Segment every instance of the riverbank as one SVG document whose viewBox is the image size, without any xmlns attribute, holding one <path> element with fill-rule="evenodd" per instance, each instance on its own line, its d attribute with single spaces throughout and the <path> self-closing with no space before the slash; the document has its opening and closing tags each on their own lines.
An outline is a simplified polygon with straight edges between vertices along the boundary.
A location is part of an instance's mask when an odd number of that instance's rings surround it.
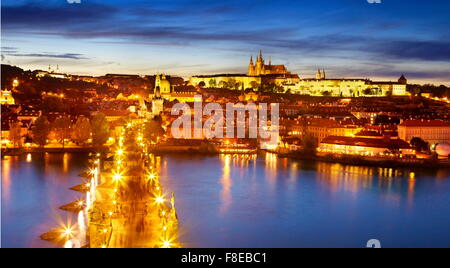
<svg viewBox="0 0 450 268">
<path fill-rule="evenodd" d="M 332 163 L 338 163 L 347 165 L 364 166 L 376 167 L 389 168 L 450 168 L 450 160 L 443 160 L 421 159 L 388 159 L 364 157 L 360 156 L 342 155 L 334 155 L 328 154 L 324 155 L 320 155 L 312 153 L 301 152 L 291 153 L 283 153 L 269 152 L 277 154 L 279 157 L 283 157 L 300 160 L 314 161 L 318 161 Z"/>
<path fill-rule="evenodd" d="M 1 148 L 1 156 L 15 156 L 30 153 L 96 153 L 100 152 L 102 153 L 109 152 L 109 147 L 105 146 L 99 147 L 64 147 L 66 148 L 58 147 L 47 147 L 15 148 Z"/>
</svg>

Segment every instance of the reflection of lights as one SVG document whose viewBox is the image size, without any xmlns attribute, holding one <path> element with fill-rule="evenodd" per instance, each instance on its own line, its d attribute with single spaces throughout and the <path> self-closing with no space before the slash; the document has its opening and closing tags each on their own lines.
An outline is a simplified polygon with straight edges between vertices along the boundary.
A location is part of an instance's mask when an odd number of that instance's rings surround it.
<svg viewBox="0 0 450 268">
<path fill-rule="evenodd" d="M 112 216 L 113 214 L 113 212 L 111 211 L 107 213 L 109 214 L 107 215 Z"/>
<path fill-rule="evenodd" d="M 119 149 L 118 151 L 117 149 L 117 155 L 122 156 L 124 152 L 123 149 Z"/>
<path fill-rule="evenodd" d="M 109 231 L 106 229 L 107 228 L 103 229 L 103 233 L 107 233 Z"/>
<path fill-rule="evenodd" d="M 102 244 L 101 247 L 102 248 L 106 248 L 106 244 Z"/>
<path fill-rule="evenodd" d="M 78 203 L 78 206 L 81 207 L 82 207 L 84 203 L 81 199 Z"/>
<path fill-rule="evenodd" d="M 162 248 L 171 248 L 172 247 L 172 243 L 170 241 L 166 240 L 161 243 L 162 244 Z"/>
</svg>

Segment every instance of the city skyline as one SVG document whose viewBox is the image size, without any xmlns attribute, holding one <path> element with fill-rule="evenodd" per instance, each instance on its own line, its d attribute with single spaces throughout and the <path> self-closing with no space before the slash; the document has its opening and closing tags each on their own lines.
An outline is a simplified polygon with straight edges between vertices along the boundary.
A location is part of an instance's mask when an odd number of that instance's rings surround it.
<svg viewBox="0 0 450 268">
<path fill-rule="evenodd" d="M 260 49 L 272 56 L 273 64 L 285 64 L 288 69 L 304 78 L 313 77 L 318 68 L 325 69 L 330 77 L 355 77 L 385 80 L 395 80 L 404 73 L 411 83 L 430 83 L 450 85 L 450 49 L 450 37 L 448 33 L 450 4 L 442 0 L 432 6 L 423 1 L 384 1 L 380 4 L 370 4 L 366 1 L 319 1 L 306 5 L 301 1 L 256 1 L 217 3 L 196 0 L 162 1 L 153 1 L 151 5 L 142 0 L 105 2 L 84 0 L 79 4 L 70 4 L 65 1 L 48 1 L 44 4 L 33 1 L 7 1 L 2 2 L 2 64 L 11 64 L 27 69 L 47 69 L 49 64 L 54 66 L 59 65 L 62 72 L 74 74 L 101 75 L 108 73 L 151 74 L 160 72 L 187 77 L 194 75 L 221 73 L 246 73 L 248 59 Z M 424 22 L 418 12 L 430 15 Z"/>
</svg>

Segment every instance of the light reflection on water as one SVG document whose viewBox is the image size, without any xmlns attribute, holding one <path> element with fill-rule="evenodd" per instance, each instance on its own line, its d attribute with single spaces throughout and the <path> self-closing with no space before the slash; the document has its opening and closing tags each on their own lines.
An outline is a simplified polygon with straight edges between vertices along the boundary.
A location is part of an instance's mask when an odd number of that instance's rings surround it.
<svg viewBox="0 0 450 268">
<path fill-rule="evenodd" d="M 404 246 L 408 247 L 429 246 L 450 247 L 450 216 L 448 212 L 450 204 L 450 171 L 442 169 L 433 171 L 347 166 L 331 163 L 294 161 L 271 154 L 249 156 L 237 155 L 203 156 L 185 154 L 157 157 L 157 166 L 161 173 L 161 182 L 167 192 L 175 192 L 184 245 L 196 247 L 362 247 L 370 238 L 380 239 L 385 246 Z M 87 154 L 32 154 L 19 157 L 6 157 L 2 159 L 2 241 L 4 247 L 27 247 L 31 246 L 48 247 L 53 245 L 39 240 L 38 235 L 66 221 L 72 216 L 56 209 L 60 206 L 79 198 L 80 194 L 67 189 L 82 182 L 77 175 L 87 167 Z"/>
</svg>

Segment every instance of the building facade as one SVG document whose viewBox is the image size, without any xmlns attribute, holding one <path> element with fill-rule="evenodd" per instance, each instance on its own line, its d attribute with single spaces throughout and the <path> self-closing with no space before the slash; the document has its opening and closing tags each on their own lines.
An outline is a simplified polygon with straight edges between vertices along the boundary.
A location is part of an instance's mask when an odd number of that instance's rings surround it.
<svg viewBox="0 0 450 268">
<path fill-rule="evenodd" d="M 206 87 L 221 87 L 242 90 L 249 88 L 256 90 L 260 89 L 264 85 L 272 84 L 283 88 L 285 92 L 289 91 L 295 94 L 318 96 L 357 97 L 384 96 L 403 96 L 407 95 L 407 79 L 402 75 L 399 80 L 394 82 L 374 81 L 367 79 L 348 79 L 346 78 L 332 79 L 327 78 L 325 70 L 318 70 L 316 74 L 315 78 L 308 78 L 300 79 L 299 75 L 290 73 L 284 65 L 272 65 L 271 60 L 266 64 L 261 51 L 255 61 L 250 57 L 247 74 L 228 74 L 210 75 L 194 76 L 190 78 L 189 83 L 195 86 L 202 84 Z"/>
<path fill-rule="evenodd" d="M 406 141 L 411 141 L 411 139 L 416 137 L 422 139 L 427 142 L 431 144 L 450 143 L 450 124 L 446 122 L 439 120 L 407 120 L 398 125 L 398 133 L 400 138 Z"/>
<path fill-rule="evenodd" d="M 1 90 L 0 93 L 0 103 L 3 105 L 13 105 L 15 104 L 15 100 L 12 95 L 12 91 L 6 90 Z"/>
</svg>

